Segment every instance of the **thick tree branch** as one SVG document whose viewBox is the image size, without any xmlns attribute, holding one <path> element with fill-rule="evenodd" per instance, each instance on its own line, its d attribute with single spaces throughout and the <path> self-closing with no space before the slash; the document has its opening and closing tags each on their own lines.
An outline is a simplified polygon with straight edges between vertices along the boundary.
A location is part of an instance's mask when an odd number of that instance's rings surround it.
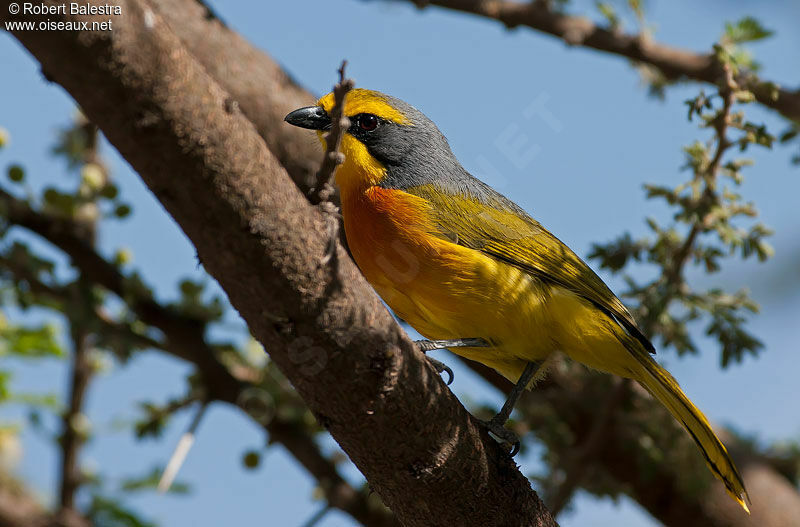
<svg viewBox="0 0 800 527">
<path fill-rule="evenodd" d="M 259 376 L 251 372 L 230 372 L 220 361 L 211 362 L 200 358 L 215 357 L 214 348 L 204 339 L 184 342 L 184 328 L 196 324 L 194 320 L 160 306 L 141 288 L 129 293 L 124 298 L 138 315 L 152 316 L 154 312 L 161 314 L 154 319 L 162 322 L 159 328 L 166 338 L 162 342 L 133 331 L 129 324 L 113 321 L 99 309 L 94 312 L 95 324 L 100 335 L 116 337 L 138 347 L 160 350 L 194 364 L 209 382 L 204 383 L 208 398 L 237 406 L 248 414 L 252 412 L 248 397 L 242 397 L 250 390 L 260 390 L 258 386 L 249 382 Z M 305 429 L 294 421 L 275 415 L 267 420 L 255 418 L 265 429 L 272 443 L 278 443 L 288 450 L 312 476 L 316 478 L 329 504 L 349 514 L 368 527 L 393 526 L 397 523 L 392 515 L 370 505 L 367 495 L 354 489 L 340 474 L 335 464 L 324 455 Z M 26 204 L 0 189 L 0 204 L 7 213 L 6 218 L 12 224 L 30 228 L 65 252 L 84 277 L 91 270 L 106 268 L 99 276 L 113 276 L 118 271 L 91 247 L 82 243 L 82 226 L 68 219 L 32 209 Z M 63 306 L 65 311 L 75 309 L 75 283 L 68 286 L 57 286 L 44 283 L 26 267 L 0 256 L 0 268 L 5 268 L 15 281 L 24 281 L 31 292 Z M 121 273 L 118 278 L 108 283 L 119 284 L 125 282 Z M 185 352 L 193 346 L 199 346 L 192 355 Z M 294 393 L 285 393 L 284 397 L 292 397 Z M 108 284 L 96 283 L 104 288 Z"/>
<path fill-rule="evenodd" d="M 527 481 L 495 443 L 474 422 L 391 318 L 340 246 L 335 272 L 317 265 L 325 251 L 325 221 L 296 188 L 243 115 L 225 101 L 230 98 L 195 61 L 146 2 L 129 1 L 111 32 L 19 32 L 14 35 L 40 60 L 49 77 L 62 84 L 138 172 L 196 246 L 205 268 L 218 280 L 251 329 L 317 416 L 405 525 L 554 525 Z M 0 18 L 7 18 L 8 1 L 0 2 Z"/>
<path fill-rule="evenodd" d="M 315 97 L 297 84 L 268 54 L 256 48 L 214 16 L 203 3 L 195 0 L 163 0 L 150 5 L 158 13 L 191 54 L 229 96 L 225 104 L 237 107 L 252 122 L 272 153 L 291 176 L 304 194 L 314 186 L 316 173 L 319 167 L 319 143 L 314 135 L 296 127 L 279 125 L 290 111 L 313 104 Z"/>
<path fill-rule="evenodd" d="M 713 55 L 697 53 L 657 43 L 637 34 L 629 34 L 601 27 L 584 17 L 569 15 L 554 11 L 546 1 L 521 2 L 506 0 L 408 0 L 421 8 L 432 5 L 496 20 L 509 28 L 524 26 L 557 37 L 570 45 L 590 48 L 626 58 L 655 67 L 671 80 L 687 79 L 716 85 L 723 81 L 724 75 L 722 67 Z M 800 90 L 791 91 L 762 80 L 753 73 L 743 73 L 735 79 L 741 89 L 752 91 L 760 103 L 780 113 L 789 120 L 800 121 Z"/>
</svg>

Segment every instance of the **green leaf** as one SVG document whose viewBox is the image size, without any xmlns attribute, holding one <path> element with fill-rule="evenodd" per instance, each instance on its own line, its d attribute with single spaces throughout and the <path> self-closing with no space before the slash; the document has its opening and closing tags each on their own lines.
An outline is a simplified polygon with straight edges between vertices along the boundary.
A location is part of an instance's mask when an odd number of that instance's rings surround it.
<svg viewBox="0 0 800 527">
<path fill-rule="evenodd" d="M 643 20 L 644 16 L 643 0 L 628 0 L 628 4 L 631 9 L 639 20 Z"/>
<path fill-rule="evenodd" d="M 0 316 L 0 356 L 11 355 L 27 358 L 39 358 L 48 356 L 55 357 L 64 357 L 64 352 L 57 340 L 57 331 L 55 326 L 51 324 L 45 324 L 38 326 L 29 326 L 9 324 Z"/>
<path fill-rule="evenodd" d="M 794 126 L 788 129 L 781 134 L 779 140 L 782 144 L 790 141 L 796 137 L 797 137 L 800 132 L 800 127 Z"/>
<path fill-rule="evenodd" d="M 54 393 L 46 393 L 42 394 L 34 393 L 18 393 L 10 395 L 9 402 L 20 404 L 33 408 L 44 409 L 56 412 L 61 411 L 61 406 L 58 395 Z"/>
<path fill-rule="evenodd" d="M 681 355 L 688 353 L 696 354 L 698 351 L 688 332 L 687 322 L 694 318 L 694 314 L 690 314 L 682 318 L 675 317 L 665 310 L 658 319 L 655 329 L 661 340 L 664 347 L 672 347 Z"/>
<path fill-rule="evenodd" d="M 649 242 L 646 240 L 633 240 L 629 233 L 625 233 L 624 235 L 613 241 L 605 245 L 599 244 L 593 244 L 592 249 L 588 257 L 590 259 L 596 259 L 600 261 L 600 268 L 604 268 L 616 273 L 625 267 L 631 259 L 641 262 L 643 254 L 649 249 Z"/>
<path fill-rule="evenodd" d="M 8 400 L 11 396 L 10 382 L 12 377 L 12 373 L 8 371 L 0 370 L 0 402 L 4 402 Z"/>
<path fill-rule="evenodd" d="M 51 150 L 53 154 L 66 160 L 67 164 L 70 169 L 76 169 L 84 163 L 87 149 L 90 143 L 90 138 L 88 134 L 88 130 L 85 125 L 84 118 L 80 118 L 78 122 L 71 123 L 68 127 L 62 128 L 59 132 L 59 136 Z"/>
<path fill-rule="evenodd" d="M 771 36 L 773 31 L 765 29 L 757 19 L 748 16 L 735 23 L 726 23 L 725 28 L 725 35 L 730 43 L 738 44 L 760 40 Z"/>
<path fill-rule="evenodd" d="M 685 100 L 684 103 L 688 108 L 688 113 L 687 117 L 690 122 L 694 115 L 701 116 L 704 109 L 708 109 L 712 108 L 711 101 L 702 90 L 697 97 Z"/>
<path fill-rule="evenodd" d="M 595 5 L 600 13 L 606 20 L 611 29 L 615 29 L 620 27 L 620 20 L 613 6 L 606 2 L 601 2 L 597 1 Z"/>
<path fill-rule="evenodd" d="M 62 192 L 53 187 L 47 187 L 43 193 L 43 198 L 46 205 L 60 213 L 67 216 L 72 216 L 74 213 L 76 202 L 75 196 L 71 194 Z"/>
<path fill-rule="evenodd" d="M 119 192 L 117 186 L 112 183 L 106 183 L 100 190 L 100 195 L 105 198 L 113 200 L 117 197 Z"/>
<path fill-rule="evenodd" d="M 144 402 L 140 404 L 141 409 L 145 412 L 146 416 L 142 419 L 136 422 L 134 426 L 134 432 L 137 439 L 143 439 L 147 437 L 157 438 L 161 436 L 165 426 L 171 416 L 170 412 L 149 402 Z"/>
<path fill-rule="evenodd" d="M 123 266 L 130 263 L 133 259 L 133 255 L 132 251 L 128 248 L 119 248 L 114 254 L 113 261 L 115 265 L 119 266 Z"/>
<path fill-rule="evenodd" d="M 120 501 L 95 494 L 92 499 L 89 509 L 86 514 L 92 524 L 104 527 L 156 527 L 155 523 L 147 521 L 138 516 L 135 512 L 123 506 Z"/>
<path fill-rule="evenodd" d="M 763 348 L 763 343 L 758 339 L 743 328 L 744 318 L 731 315 L 733 316 L 717 316 L 713 318 L 706 331 L 707 335 L 716 337 L 720 344 L 722 349 L 721 356 L 721 367 L 726 368 L 732 361 L 739 362 L 743 360 L 746 353 L 756 356 Z"/>
</svg>

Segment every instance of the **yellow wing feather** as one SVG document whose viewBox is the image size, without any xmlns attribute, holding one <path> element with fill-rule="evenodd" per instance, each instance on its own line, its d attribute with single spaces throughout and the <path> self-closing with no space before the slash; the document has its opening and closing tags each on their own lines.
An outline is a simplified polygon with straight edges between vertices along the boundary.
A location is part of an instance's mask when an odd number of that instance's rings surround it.
<svg viewBox="0 0 800 527">
<path fill-rule="evenodd" d="M 482 199 L 449 193 L 435 185 L 422 185 L 403 190 L 429 201 L 438 233 L 433 233 L 463 246 L 478 250 L 530 273 L 542 280 L 554 283 L 588 300 L 619 323 L 649 351 L 654 353 L 654 348 L 638 327 L 630 312 L 590 267 L 562 242 L 514 204 L 487 188 L 492 193 Z"/>
</svg>

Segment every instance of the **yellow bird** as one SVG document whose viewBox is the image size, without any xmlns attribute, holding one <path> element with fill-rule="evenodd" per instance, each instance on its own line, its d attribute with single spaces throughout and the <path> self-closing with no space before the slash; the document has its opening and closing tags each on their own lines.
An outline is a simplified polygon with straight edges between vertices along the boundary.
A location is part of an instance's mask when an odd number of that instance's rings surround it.
<svg viewBox="0 0 800 527">
<path fill-rule="evenodd" d="M 730 494 L 748 513 L 744 483 L 726 450 L 703 415 L 685 395 L 674 378 L 649 355 L 655 350 L 622 302 L 574 252 L 511 201 L 468 173 L 460 164 L 437 126 L 418 110 L 404 102 L 373 90 L 355 89 L 346 96 L 344 113 L 352 123 L 342 136 L 341 150 L 345 157 L 335 176 L 341 197 L 341 208 L 348 245 L 364 276 L 394 312 L 432 342 L 422 343 L 423 351 L 447 346 L 455 353 L 490 366 L 516 384 L 501 412 L 486 425 L 493 434 L 513 444 L 516 437 L 503 427 L 518 396 L 542 370 L 541 365 L 557 351 L 592 368 L 638 381 L 680 422 L 695 441 L 712 472 L 722 481 Z M 286 116 L 287 123 L 317 131 L 324 145 L 323 131 L 330 129 L 334 95 L 328 93 L 314 106 L 299 109 Z"/>
</svg>

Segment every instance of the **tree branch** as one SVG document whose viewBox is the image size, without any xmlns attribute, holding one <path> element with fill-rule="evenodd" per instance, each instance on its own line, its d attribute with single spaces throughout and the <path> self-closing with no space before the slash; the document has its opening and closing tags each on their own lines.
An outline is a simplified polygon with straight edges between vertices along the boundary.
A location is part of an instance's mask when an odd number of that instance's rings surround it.
<svg viewBox="0 0 800 527">
<path fill-rule="evenodd" d="M 393 320 L 340 246 L 335 275 L 317 265 L 325 251 L 325 218 L 301 195 L 242 114 L 225 104 L 228 96 L 182 46 L 148 3 L 130 1 L 111 32 L 19 32 L 14 35 L 41 61 L 49 76 L 64 86 L 141 176 L 193 242 L 204 266 L 220 283 L 249 326 L 316 415 L 368 479 L 370 483 L 405 525 L 554 525 L 528 483 L 511 461 L 460 405 Z M 7 18 L 8 2 L 3 1 L 0 18 Z M 329 292 L 328 281 L 335 280 L 341 285 Z"/>
<path fill-rule="evenodd" d="M 629 380 L 622 379 L 618 381 L 595 417 L 587 436 L 568 458 L 564 467 L 565 479 L 546 500 L 553 515 L 557 516 L 569 502 L 591 466 L 591 461 L 605 446 L 611 435 L 611 422 L 629 388 Z"/>
<path fill-rule="evenodd" d="M 167 339 L 162 342 L 133 331 L 129 324 L 113 321 L 99 309 L 94 312 L 99 335 L 114 335 L 139 347 L 160 350 L 198 366 L 205 378 L 214 382 L 205 382 L 208 398 L 237 406 L 250 415 L 249 401 L 242 395 L 260 387 L 249 380 L 259 377 L 251 372 L 232 373 L 217 359 L 213 363 L 199 358 L 216 356 L 213 347 L 204 339 L 185 342 L 183 328 L 196 324 L 195 320 L 173 312 L 159 305 L 141 288 L 120 299 L 129 302 L 129 306 L 148 306 L 142 311 L 131 309 L 138 315 L 161 314 L 153 319 L 164 322 L 158 327 Z M 396 526 L 396 521 L 390 513 L 371 506 L 367 495 L 353 488 L 340 474 L 335 464 L 324 455 L 305 429 L 296 422 L 275 414 L 268 420 L 253 418 L 264 427 L 272 443 L 280 443 L 317 480 L 329 504 L 369 527 Z M 118 271 L 91 247 L 81 244 L 80 225 L 68 219 L 32 209 L 0 188 L 0 204 L 8 213 L 7 218 L 11 224 L 37 228 L 36 232 L 65 252 L 84 277 L 89 270 L 107 268 L 100 276 L 109 276 Z M 63 305 L 65 310 L 74 309 L 74 287 L 49 285 L 43 282 L 25 267 L 0 256 L 0 268 L 4 268 L 12 274 L 13 279 L 25 282 L 31 292 Z M 121 275 L 111 283 L 122 283 L 126 280 Z M 193 354 L 186 354 L 186 350 L 199 345 Z M 286 392 L 281 398 L 295 397 L 294 393 Z"/>
<path fill-rule="evenodd" d="M 637 502 L 655 518 L 669 527 L 731 527 L 780 526 L 792 523 L 786 519 L 800 509 L 800 495 L 789 481 L 757 456 L 740 445 L 722 429 L 716 429 L 741 471 L 753 504 L 750 516 L 744 515 L 706 468 L 692 440 L 661 405 L 637 385 L 629 385 L 621 396 L 620 408 L 609 425 L 608 438 L 587 465 L 581 486 L 594 495 L 615 497 L 624 493 Z M 521 397 L 516 409 L 555 457 L 568 460 L 577 446 L 564 437 L 579 438 L 588 436 L 597 417 L 597 401 L 606 398 L 614 389 L 614 379 L 599 375 L 575 363 L 552 368 L 549 375 Z M 512 383 L 477 362 L 465 362 L 504 394 L 510 389 Z"/>
<path fill-rule="evenodd" d="M 671 80 L 686 79 L 718 85 L 724 78 L 724 72 L 720 64 L 712 54 L 701 54 L 657 43 L 637 34 L 628 34 L 598 26 L 587 18 L 560 13 L 552 10 L 548 2 L 534 1 L 525 3 L 506 0 L 409 0 L 421 9 L 432 5 L 496 20 L 509 28 L 523 26 L 557 37 L 569 45 L 589 48 L 620 56 L 655 67 Z M 760 103 L 778 112 L 790 120 L 800 121 L 800 90 L 787 90 L 767 81 L 763 81 L 753 73 L 746 72 L 737 76 L 736 81 L 741 89 L 751 91 Z"/>
<path fill-rule="evenodd" d="M 196 0 L 164 0 L 151 3 L 150 7 L 158 13 L 195 59 L 229 96 L 225 101 L 228 106 L 237 108 L 251 121 L 271 152 L 286 170 L 305 195 L 314 185 L 319 163 L 319 141 L 305 130 L 291 126 L 281 126 L 284 117 L 292 110 L 313 104 L 316 97 L 298 85 L 269 55 L 252 45 L 210 13 L 203 3 Z"/>
<path fill-rule="evenodd" d="M 60 511 L 58 516 L 75 514 L 75 494 L 83 482 L 83 478 L 78 461 L 79 452 L 86 439 L 86 430 L 81 430 L 81 422 L 84 417 L 83 412 L 83 406 L 86 392 L 93 373 L 93 369 L 87 356 L 89 349 L 89 333 L 85 328 L 72 325 L 71 330 L 71 339 L 73 347 L 73 355 L 71 366 L 68 409 L 64 414 L 62 420 L 62 427 L 63 431 L 59 440 L 62 453 L 59 498 Z"/>
</svg>

